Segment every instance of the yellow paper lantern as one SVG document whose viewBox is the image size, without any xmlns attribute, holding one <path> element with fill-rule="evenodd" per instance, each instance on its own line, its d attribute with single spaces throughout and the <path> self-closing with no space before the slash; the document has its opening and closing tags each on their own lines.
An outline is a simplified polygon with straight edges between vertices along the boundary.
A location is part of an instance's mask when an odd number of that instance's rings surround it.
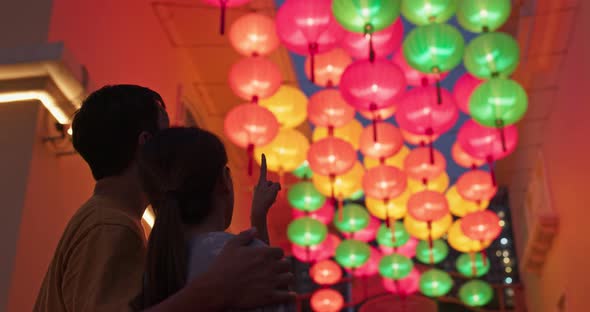
<svg viewBox="0 0 590 312">
<path fill-rule="evenodd" d="M 334 178 L 333 188 L 335 197 L 341 199 L 349 197 L 361 188 L 361 181 L 364 174 L 364 168 L 358 161 L 351 170 L 344 174 Z M 329 197 L 332 196 L 332 184 L 329 177 L 316 174 L 314 174 L 312 181 L 317 190 L 324 195 Z"/>
<path fill-rule="evenodd" d="M 484 210 L 488 207 L 489 201 L 484 201 L 478 204 L 477 202 L 467 200 L 462 197 L 458 192 L 456 186 L 453 186 L 447 191 L 446 196 L 449 206 L 451 213 L 456 216 L 462 217 L 469 213 Z"/>
<path fill-rule="evenodd" d="M 281 128 L 275 139 L 268 144 L 260 147 L 256 147 L 254 152 L 256 160 L 260 165 L 261 161 L 261 154 L 264 153 L 266 157 L 267 165 L 268 170 L 280 173 L 289 172 L 296 169 L 306 160 L 307 152 L 309 148 L 309 143 L 307 138 L 297 130 L 288 128 Z"/>
<path fill-rule="evenodd" d="M 404 145 L 400 150 L 400 151 L 393 156 L 390 157 L 385 160 L 385 165 L 392 166 L 399 168 L 403 168 L 404 161 L 406 157 L 410 152 L 410 149 Z M 366 168 L 369 169 L 380 165 L 379 160 L 374 158 L 368 157 L 364 157 L 364 163 Z"/>
<path fill-rule="evenodd" d="M 448 232 L 448 242 L 451 247 L 456 250 L 463 253 L 478 252 L 488 247 L 491 243 L 491 241 L 483 242 L 471 239 L 464 235 L 461 229 L 461 220 L 458 220 L 453 223 Z"/>
<path fill-rule="evenodd" d="M 449 185 L 449 177 L 447 173 L 443 172 L 436 178 L 432 180 L 428 181 L 425 186 L 422 181 L 417 180 L 408 178 L 408 187 L 412 193 L 422 192 L 420 191 L 429 190 L 444 193 L 447 189 Z"/>
<path fill-rule="evenodd" d="M 334 128 L 334 136 L 348 142 L 352 144 L 357 151 L 359 147 L 360 136 L 363 129 L 362 124 L 358 120 L 354 119 L 341 127 Z M 313 132 L 312 137 L 312 141 L 315 142 L 327 137 L 328 135 L 328 129 L 325 127 L 316 127 Z"/>
<path fill-rule="evenodd" d="M 401 195 L 395 198 L 391 199 L 386 202 L 382 200 L 369 197 L 365 197 L 365 203 L 368 210 L 372 215 L 384 221 L 388 215 L 389 218 L 399 219 L 403 218 L 406 214 L 407 210 L 407 202 L 411 194 L 411 192 L 407 188 Z"/>
<path fill-rule="evenodd" d="M 408 214 L 407 214 L 404 220 L 404 225 L 406 229 L 412 236 L 421 240 L 429 240 L 429 233 L 428 226 L 427 222 L 418 221 L 413 218 Z M 447 214 L 446 216 L 439 220 L 432 222 L 431 227 L 430 235 L 433 241 L 434 240 L 441 238 L 448 230 L 452 223 L 452 218 L 450 214 Z"/>
<path fill-rule="evenodd" d="M 307 104 L 308 100 L 304 93 L 298 88 L 286 85 L 282 85 L 275 94 L 268 98 L 259 101 L 259 105 L 269 109 L 276 117 L 281 127 L 292 128 L 299 126 L 307 118 Z"/>
</svg>

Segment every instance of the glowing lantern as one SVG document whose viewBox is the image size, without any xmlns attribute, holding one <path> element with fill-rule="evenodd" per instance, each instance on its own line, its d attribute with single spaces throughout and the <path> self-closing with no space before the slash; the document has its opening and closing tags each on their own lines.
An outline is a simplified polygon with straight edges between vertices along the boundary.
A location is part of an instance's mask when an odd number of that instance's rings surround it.
<svg viewBox="0 0 590 312">
<path fill-rule="evenodd" d="M 417 25 L 425 25 L 433 23 L 444 23 L 454 15 L 457 7 L 457 0 L 404 0 L 402 2 L 401 11 L 402 15 L 411 22 Z"/>
<path fill-rule="evenodd" d="M 342 270 L 338 264 L 331 260 L 323 260 L 316 263 L 310 268 L 310 276 L 314 282 L 320 285 L 333 285 L 337 283 L 341 280 L 342 276 Z"/>
<path fill-rule="evenodd" d="M 309 165 L 306 159 L 301 165 L 294 170 L 293 169 L 292 174 L 298 178 L 303 179 L 309 179 L 313 176 L 313 172 L 309 166 Z"/>
<path fill-rule="evenodd" d="M 276 26 L 279 37 L 289 50 L 302 55 L 311 55 L 311 82 L 315 81 L 315 68 L 314 59 L 316 54 L 325 52 L 330 50 L 336 46 L 344 35 L 344 31 L 333 18 L 331 10 L 331 0 L 287 0 L 278 10 L 276 17 Z"/>
<path fill-rule="evenodd" d="M 455 104 L 453 96 L 446 90 L 441 88 L 439 93 L 436 87 L 431 86 L 429 87 L 416 87 L 404 94 L 401 100 L 396 113 L 396 120 L 401 128 L 414 134 L 427 135 L 442 134 L 452 128 L 458 118 L 458 110 Z"/>
<path fill-rule="evenodd" d="M 249 0 L 202 0 L 207 4 L 220 7 L 220 29 L 219 31 L 222 36 L 225 32 L 225 19 L 226 9 L 228 8 L 237 7 L 245 4 L 251 1 Z"/>
<path fill-rule="evenodd" d="M 423 73 L 415 69 L 409 65 L 406 61 L 404 57 L 403 52 L 397 52 L 393 58 L 393 62 L 399 66 L 405 74 L 406 80 L 408 85 L 416 87 L 417 86 L 422 86 L 435 85 L 438 80 L 443 80 L 449 73 L 431 74 Z"/>
<path fill-rule="evenodd" d="M 339 264 L 345 268 L 358 268 L 367 262 L 370 256 L 370 246 L 366 243 L 360 241 L 354 240 L 345 240 L 340 243 L 336 249 L 335 259 Z"/>
<path fill-rule="evenodd" d="M 288 201 L 293 208 L 303 211 L 311 212 L 319 209 L 326 203 L 326 198 L 322 194 L 317 191 L 311 182 L 307 181 L 303 181 L 295 184 L 290 187 L 288 191 L 287 196 Z"/>
<path fill-rule="evenodd" d="M 325 138 L 331 136 L 341 139 L 351 144 L 355 151 L 359 146 L 359 142 L 363 128 L 361 123 L 355 119 L 353 119 L 343 126 L 332 129 L 332 135 L 330 135 L 330 129 L 323 127 L 316 127 L 312 134 L 312 141 L 316 142 Z"/>
<path fill-rule="evenodd" d="M 274 20 L 268 16 L 256 13 L 250 13 L 242 16 L 235 21 L 231 26 L 229 34 L 230 43 L 237 52 L 243 55 L 248 56 L 267 55 L 274 51 L 279 45 L 279 40 L 276 33 Z"/>
<path fill-rule="evenodd" d="M 317 245 L 321 243 L 326 239 L 327 231 L 327 227 L 322 223 L 314 219 L 307 217 L 301 217 L 303 218 L 296 219 L 291 222 L 288 227 L 287 234 L 290 241 L 295 244 L 304 247 Z"/>
<path fill-rule="evenodd" d="M 332 222 L 334 215 L 334 206 L 331 200 L 325 200 L 323 205 L 318 209 L 312 212 L 302 211 L 297 209 L 293 209 L 292 212 L 293 218 L 299 218 L 305 216 L 315 219 L 326 225 Z"/>
<path fill-rule="evenodd" d="M 292 254 L 299 260 L 303 262 L 313 262 L 325 260 L 330 258 L 334 256 L 336 248 L 340 243 L 340 239 L 335 235 L 329 233 L 324 241 L 318 245 L 303 247 L 292 244 Z"/>
<path fill-rule="evenodd" d="M 379 247 L 383 254 L 389 254 L 396 253 L 404 255 L 409 258 L 413 258 L 416 254 L 416 247 L 418 243 L 418 240 L 412 237 L 410 237 L 408 241 L 404 244 L 398 247 L 390 247 L 383 245 L 379 245 Z"/>
<path fill-rule="evenodd" d="M 419 288 L 420 272 L 415 268 L 413 268 L 408 276 L 402 279 L 398 280 L 386 279 L 382 279 L 383 287 L 388 291 L 394 294 L 397 294 L 403 297 L 411 295 L 417 292 Z"/>
<path fill-rule="evenodd" d="M 485 162 L 485 160 L 476 158 L 473 157 L 464 151 L 459 143 L 455 142 L 452 147 L 451 152 L 454 161 L 460 166 L 465 168 L 469 168 L 473 169 L 482 166 Z"/>
<path fill-rule="evenodd" d="M 469 108 L 469 102 L 470 98 L 474 91 L 483 81 L 478 79 L 469 73 L 464 73 L 456 82 L 453 90 L 453 94 L 458 108 L 463 112 L 470 115 Z"/>
<path fill-rule="evenodd" d="M 368 170 L 363 177 L 362 184 L 366 195 L 370 197 L 387 201 L 391 198 L 395 198 L 402 194 L 406 188 L 407 182 L 406 176 L 404 172 L 398 168 L 384 165 L 382 165 Z"/>
<path fill-rule="evenodd" d="M 450 214 L 437 221 L 432 222 L 430 230 L 427 222 L 418 221 L 408 214 L 404 220 L 404 225 L 406 229 L 412 236 L 421 240 L 428 240 L 430 239 L 435 240 L 441 238 L 448 230 L 452 223 L 452 218 Z"/>
<path fill-rule="evenodd" d="M 485 159 L 489 162 L 500 160 L 513 152 L 516 148 L 518 140 L 518 135 L 516 127 L 510 126 L 503 128 L 503 131 L 498 131 L 498 129 L 481 126 L 472 120 L 467 120 L 459 130 L 457 137 L 457 141 L 465 152 L 474 157 L 481 159 Z"/>
<path fill-rule="evenodd" d="M 449 206 L 450 210 L 452 214 L 458 217 L 462 217 L 469 213 L 484 210 L 486 209 L 489 203 L 488 201 L 483 201 L 479 203 L 472 201 L 466 200 L 458 193 L 456 185 L 447 190 L 446 196 Z"/>
<path fill-rule="evenodd" d="M 275 94 L 270 97 L 259 102 L 260 105 L 270 110 L 276 117 L 281 127 L 292 128 L 299 126 L 307 118 L 307 98 L 300 89 L 290 86 L 282 85 Z"/>
<path fill-rule="evenodd" d="M 430 191 L 426 190 L 412 195 L 408 201 L 408 212 L 415 220 L 426 222 L 430 222 L 439 220 L 447 216 L 449 211 L 448 204 L 444 195 L 438 192 Z"/>
<path fill-rule="evenodd" d="M 332 196 L 332 190 L 337 199 L 344 199 L 354 194 L 361 186 L 361 180 L 364 173 L 364 170 L 361 164 L 357 162 L 351 170 L 342 175 L 336 176 L 332 179 L 328 176 L 316 175 L 312 178 L 315 187 L 321 193 L 326 196 Z"/>
<path fill-rule="evenodd" d="M 261 155 L 264 153 L 266 157 L 267 165 L 268 170 L 279 173 L 279 175 L 294 170 L 305 160 L 307 155 L 306 153 L 309 148 L 309 142 L 305 136 L 295 129 L 283 128 L 279 132 L 277 136 L 268 144 L 255 148 L 255 156 L 258 163 L 261 164 Z"/>
<path fill-rule="evenodd" d="M 487 304 L 492 300 L 494 295 L 494 291 L 490 285 L 486 282 L 479 280 L 471 280 L 461 286 L 459 290 L 459 297 L 463 303 L 464 303 L 468 306 L 477 307 L 483 306 Z"/>
<path fill-rule="evenodd" d="M 461 229 L 468 238 L 484 242 L 487 241 L 492 241 L 498 237 L 502 229 L 499 223 L 499 219 L 495 212 L 485 210 L 471 213 L 462 218 Z"/>
<path fill-rule="evenodd" d="M 246 148 L 248 153 L 249 160 L 248 169 L 248 174 L 252 175 L 252 161 L 255 146 L 262 146 L 268 144 L 277 136 L 279 125 L 274 115 L 267 109 L 254 104 L 244 104 L 234 107 L 226 116 L 224 122 L 224 133 L 233 143 L 242 148 Z"/>
<path fill-rule="evenodd" d="M 488 259 L 483 260 L 485 256 L 480 253 L 464 253 L 458 257 L 456 261 L 456 265 L 457 271 L 467 277 L 471 278 L 480 277 L 488 273 L 491 267 Z"/>
<path fill-rule="evenodd" d="M 393 156 L 399 152 L 403 145 L 403 139 L 399 130 L 399 129 L 388 123 L 379 122 L 375 124 L 367 126 L 362 132 L 360 136 L 360 149 L 363 155 L 384 160 L 389 157 Z"/>
<path fill-rule="evenodd" d="M 443 173 L 446 167 L 446 161 L 443 155 L 438 150 L 427 148 L 416 148 L 411 151 L 404 161 L 404 168 L 409 178 L 422 181 L 435 179 Z"/>
<path fill-rule="evenodd" d="M 403 129 L 400 129 L 402 136 L 407 143 L 414 145 L 422 146 L 429 145 L 438 139 L 440 135 L 424 135 L 414 134 Z"/>
<path fill-rule="evenodd" d="M 371 247 L 371 254 L 368 261 L 360 267 L 353 269 L 347 269 L 348 272 L 357 277 L 363 277 L 372 276 L 378 273 L 379 268 L 379 264 L 382 257 L 382 254 L 375 248 Z"/>
<path fill-rule="evenodd" d="M 449 176 L 444 171 L 436 178 L 432 180 L 427 181 L 427 184 L 425 184 L 421 181 L 412 179 L 408 179 L 408 187 L 411 193 L 417 193 L 422 191 L 427 190 L 443 193 L 446 191 L 449 185 Z"/>
<path fill-rule="evenodd" d="M 411 192 L 406 189 L 402 194 L 395 198 L 384 201 L 383 199 L 379 199 L 368 197 L 365 198 L 365 201 L 367 208 L 371 214 L 380 219 L 384 220 L 393 218 L 394 219 L 399 219 L 403 218 L 406 214 L 407 210 L 407 202 L 411 194 Z"/>
<path fill-rule="evenodd" d="M 404 161 L 406 157 L 410 152 L 410 149 L 403 145 L 402 145 L 400 150 L 394 155 L 385 159 L 384 164 L 390 166 L 398 167 L 399 168 L 403 168 Z M 364 166 L 368 169 L 378 166 L 382 164 L 380 160 L 376 158 L 373 158 L 369 156 L 365 155 L 364 158 Z"/>
<path fill-rule="evenodd" d="M 415 28 L 406 38 L 403 44 L 403 51 L 405 59 L 410 66 L 424 73 L 443 73 L 451 70 L 460 63 L 463 55 L 464 45 L 463 37 L 459 31 L 451 25 L 445 24 L 429 24 L 431 25 L 422 26 Z"/>
<path fill-rule="evenodd" d="M 367 242 L 371 242 L 376 238 L 377 232 L 381 223 L 378 219 L 370 217 L 368 225 L 364 228 L 360 230 L 353 233 L 342 233 L 344 237 L 349 239 L 353 238 L 360 241 Z"/>
<path fill-rule="evenodd" d="M 499 77 L 509 77 L 515 70 L 519 61 L 519 48 L 518 44 L 513 37 L 507 34 L 499 32 L 485 33 L 471 41 L 466 47 L 464 59 L 465 66 L 468 71 L 475 76 L 482 79 L 487 79 Z"/>
<path fill-rule="evenodd" d="M 517 123 L 524 115 L 528 106 L 528 101 L 526 92 L 518 83 L 512 80 L 504 79 L 492 79 L 481 84 L 474 92 L 470 98 L 469 110 L 472 116 L 479 124 L 490 127 L 502 128 Z"/>
<path fill-rule="evenodd" d="M 449 249 L 446 243 L 442 240 L 438 239 L 433 241 L 432 249 L 427 241 L 420 241 L 416 248 L 416 258 L 423 263 L 430 264 L 435 264 L 439 263 L 445 259 L 448 255 Z"/>
<path fill-rule="evenodd" d="M 356 153 L 352 145 L 344 140 L 332 137 L 328 137 L 313 143 L 309 149 L 307 157 L 310 166 L 314 172 L 320 175 L 333 176 L 345 173 L 353 167 L 356 161 Z"/>
<path fill-rule="evenodd" d="M 472 32 L 483 32 L 494 31 L 504 24 L 510 15 L 511 5 L 511 0 L 474 0 L 472 1 L 461 1 L 457 9 L 457 18 L 462 27 Z"/>
<path fill-rule="evenodd" d="M 354 119 L 355 112 L 353 108 L 346 103 L 338 90 L 332 89 L 326 89 L 318 92 L 311 96 L 308 105 L 308 118 L 315 126 L 328 128 L 330 133 L 330 128 L 336 128 L 344 126 Z"/>
<path fill-rule="evenodd" d="M 421 274 L 420 280 L 420 291 L 425 295 L 429 297 L 439 297 L 447 294 L 451 289 L 453 285 L 453 281 L 449 274 L 441 270 L 437 269 L 431 269 Z"/>
<path fill-rule="evenodd" d="M 331 87 L 338 86 L 342 75 L 347 66 L 352 63 L 352 59 L 346 52 L 341 49 L 336 48 L 326 52 L 319 54 L 315 56 L 314 72 L 315 76 L 313 81 L 317 85 L 325 87 Z M 311 81 L 311 56 L 305 60 L 305 74 Z"/>
<path fill-rule="evenodd" d="M 401 222 L 396 221 L 392 226 L 393 230 L 385 225 L 381 225 L 377 233 L 377 241 L 380 246 L 388 247 L 393 248 L 402 246 L 407 243 L 410 237 L 404 226 Z"/>
<path fill-rule="evenodd" d="M 392 24 L 399 15 L 400 9 L 400 0 L 385 0 L 363 1 L 335 0 L 332 5 L 333 13 L 337 20 L 342 26 L 350 31 L 359 33 L 368 34 L 384 29 Z"/>
<path fill-rule="evenodd" d="M 229 74 L 229 84 L 234 93 L 242 99 L 257 103 L 259 99 L 270 97 L 279 89 L 282 79 L 280 70 L 276 64 L 264 58 L 258 57 L 248 57 L 240 60 L 231 67 Z"/>
<path fill-rule="evenodd" d="M 379 272 L 383 277 L 392 279 L 397 280 L 402 279 L 408 276 L 413 268 L 413 262 L 409 258 L 399 254 L 395 254 L 387 255 L 382 257 L 379 263 Z"/>
<path fill-rule="evenodd" d="M 483 242 L 471 239 L 464 234 L 461 228 L 462 220 L 457 220 L 450 228 L 448 232 L 448 242 L 451 247 L 456 250 L 463 253 L 478 252 L 486 248 L 490 245 L 491 241 Z"/>
<path fill-rule="evenodd" d="M 334 219 L 334 224 L 339 231 L 347 233 L 350 233 L 362 230 L 368 226 L 370 219 L 370 217 L 366 210 L 361 205 L 350 203 L 343 206 L 341 211 L 342 217 Z"/>
<path fill-rule="evenodd" d="M 397 19 L 393 24 L 382 30 L 375 32 L 369 37 L 361 33 L 351 32 L 347 32 L 342 42 L 343 48 L 353 57 L 357 59 L 370 59 L 371 55 L 371 49 L 369 45 L 372 44 L 373 52 L 375 58 L 384 58 L 400 48 L 403 37 L 403 24 L 401 19 Z"/>
<path fill-rule="evenodd" d="M 395 106 L 391 106 L 393 107 L 389 107 L 376 110 L 371 112 L 372 111 L 366 111 L 362 110 L 358 111 L 362 116 L 368 120 L 386 121 L 384 120 L 386 120 L 395 114 L 396 108 Z"/>
<path fill-rule="evenodd" d="M 457 191 L 464 199 L 477 203 L 486 202 L 492 199 L 497 192 L 497 187 L 492 180 L 491 176 L 487 172 L 480 170 L 471 170 L 461 175 L 457 181 L 456 185 Z"/>
<path fill-rule="evenodd" d="M 329 288 L 321 289 L 314 292 L 310 299 L 310 305 L 314 312 L 336 312 L 341 311 L 344 304 L 344 299 L 340 293 L 334 290 Z"/>
</svg>

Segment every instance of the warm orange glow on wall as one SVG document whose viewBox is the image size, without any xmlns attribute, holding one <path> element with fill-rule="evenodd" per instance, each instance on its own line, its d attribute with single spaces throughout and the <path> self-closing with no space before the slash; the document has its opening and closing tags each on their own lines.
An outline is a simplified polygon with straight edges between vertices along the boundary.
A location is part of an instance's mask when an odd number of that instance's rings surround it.
<svg viewBox="0 0 590 312">
<path fill-rule="evenodd" d="M 47 92 L 43 90 L 28 90 L 26 91 L 17 91 L 0 93 L 0 103 L 16 102 L 21 101 L 36 100 L 40 101 L 43 105 L 53 116 L 60 124 L 69 124 L 70 120 L 69 116 L 58 106 L 53 96 L 52 96 Z"/>
</svg>

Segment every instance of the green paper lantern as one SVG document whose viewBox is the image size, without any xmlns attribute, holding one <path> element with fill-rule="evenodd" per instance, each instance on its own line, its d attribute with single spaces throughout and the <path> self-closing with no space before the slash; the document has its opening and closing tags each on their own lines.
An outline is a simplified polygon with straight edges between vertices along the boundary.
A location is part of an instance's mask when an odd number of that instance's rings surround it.
<svg viewBox="0 0 590 312">
<path fill-rule="evenodd" d="M 393 253 L 389 255 L 383 256 L 379 263 L 379 272 L 383 277 L 392 279 L 397 280 L 402 279 L 408 276 L 413 268 L 413 264 L 412 260 L 405 256 L 400 254 Z"/>
<path fill-rule="evenodd" d="M 400 0 L 334 0 L 332 4 L 332 11 L 337 21 L 345 28 L 350 31 L 359 33 L 374 32 L 384 29 L 392 24 L 398 18 L 400 11 Z"/>
<path fill-rule="evenodd" d="M 404 56 L 410 66 L 424 73 L 439 73 L 450 71 L 460 63 L 463 56 L 464 48 L 464 39 L 460 32 L 453 26 L 446 24 L 431 24 L 429 25 L 417 27 L 408 35 L 403 44 L 403 50 Z"/>
<path fill-rule="evenodd" d="M 475 307 L 479 307 L 483 306 L 487 304 L 492 300 L 494 295 L 494 291 L 492 287 L 486 282 L 479 280 L 471 280 L 460 287 L 459 292 L 459 297 L 463 303 L 469 306 Z"/>
<path fill-rule="evenodd" d="M 526 92 L 517 82 L 507 79 L 492 79 L 481 84 L 472 94 L 469 101 L 469 110 L 475 121 L 484 126 L 501 128 L 500 127 L 514 124 L 520 120 L 527 111 L 528 103 L 528 98 Z"/>
<path fill-rule="evenodd" d="M 347 198 L 347 199 L 356 201 L 362 199 L 365 195 L 363 190 L 361 189 L 359 189 Z"/>
<path fill-rule="evenodd" d="M 456 261 L 456 267 L 458 272 L 467 277 L 480 277 L 488 273 L 490 269 L 490 260 L 486 257 L 485 265 L 483 259 L 484 256 L 480 253 L 474 253 L 473 255 L 469 254 L 463 254 L 458 257 Z M 475 259 L 475 271 L 474 268 L 474 257 Z"/>
<path fill-rule="evenodd" d="M 425 25 L 433 23 L 443 23 L 450 19 L 456 11 L 458 0 L 402 0 L 401 11 L 403 16 L 411 22 L 417 25 Z"/>
<path fill-rule="evenodd" d="M 294 220 L 290 223 L 287 230 L 287 234 L 290 241 L 296 245 L 304 247 L 312 246 L 317 245 L 323 242 L 326 238 L 328 231 L 326 225 L 316 220 L 309 217 L 303 217 Z"/>
<path fill-rule="evenodd" d="M 391 248 L 396 247 L 402 246 L 407 243 L 410 238 L 409 234 L 404 227 L 403 223 L 396 221 L 393 225 L 393 235 L 390 228 L 383 224 L 379 227 L 377 234 L 377 241 L 379 245 Z M 395 237 L 395 239 L 392 238 Z"/>
<path fill-rule="evenodd" d="M 287 198 L 291 206 L 296 209 L 303 211 L 312 212 L 317 210 L 321 208 L 325 203 L 326 199 L 315 187 L 312 182 L 306 181 L 302 181 L 304 182 L 299 182 L 291 186 L 287 194 Z"/>
<path fill-rule="evenodd" d="M 457 9 L 457 19 L 461 26 L 470 31 L 477 33 L 487 31 L 494 31 L 503 25 L 510 15 L 511 5 L 510 0 L 461 0 Z"/>
<path fill-rule="evenodd" d="M 429 297 L 439 297 L 444 295 L 448 293 L 451 289 L 453 285 L 453 281 L 449 274 L 441 270 L 437 269 L 430 269 L 422 274 L 419 281 L 420 291 L 425 295 Z"/>
<path fill-rule="evenodd" d="M 341 242 L 336 249 L 335 254 L 335 259 L 342 267 L 349 268 L 358 268 L 365 264 L 369 260 L 371 252 L 370 246 L 366 243 L 356 240 L 349 239 Z"/>
<path fill-rule="evenodd" d="M 446 243 L 442 240 L 438 239 L 433 241 L 433 248 L 431 249 L 427 241 L 420 241 L 416 248 L 416 257 L 420 262 L 428 264 L 435 264 L 439 263 L 445 259 L 448 255 L 449 249 Z"/>
<path fill-rule="evenodd" d="M 344 233 L 350 233 L 359 231 L 367 227 L 370 221 L 370 217 L 368 213 L 364 207 L 360 205 L 349 203 L 351 204 L 346 204 L 342 207 L 341 216 L 336 216 L 334 219 L 334 224 L 338 230 Z"/>
<path fill-rule="evenodd" d="M 487 79 L 495 77 L 508 77 L 514 72 L 518 64 L 520 51 L 518 44 L 514 38 L 507 34 L 499 32 L 493 32 L 481 35 L 470 42 L 465 49 L 464 63 L 467 70 L 473 75 L 482 79 Z"/>
<path fill-rule="evenodd" d="M 313 172 L 309 166 L 308 162 L 306 160 L 305 162 L 293 171 L 292 172 L 293 175 L 301 179 L 311 179 L 313 176 Z"/>
</svg>

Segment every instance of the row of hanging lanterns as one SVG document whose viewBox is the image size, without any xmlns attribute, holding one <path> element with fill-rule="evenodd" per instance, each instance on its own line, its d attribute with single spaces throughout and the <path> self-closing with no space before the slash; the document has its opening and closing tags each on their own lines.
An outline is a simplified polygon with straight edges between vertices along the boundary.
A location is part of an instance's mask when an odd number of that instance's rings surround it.
<svg viewBox="0 0 590 312">
<path fill-rule="evenodd" d="M 418 291 L 429 297 L 445 296 L 452 289 L 453 281 L 449 274 L 433 267 L 448 257 L 449 247 L 463 253 L 456 261 L 457 272 L 471 279 L 459 288 L 459 298 L 468 306 L 486 305 L 493 297 L 492 286 L 478 279 L 486 274 L 490 266 L 485 250 L 502 230 L 497 215 L 486 208 L 498 190 L 492 164 L 512 153 L 519 142 L 516 124 L 528 109 L 526 91 L 510 77 L 519 61 L 518 43 L 510 36 L 498 31 L 510 15 L 510 0 L 378 0 L 361 2 L 349 0 L 286 0 L 278 10 L 275 19 L 256 13 L 245 14 L 233 23 L 229 33 L 230 43 L 244 58 L 232 66 L 228 82 L 235 94 L 246 102 L 227 113 L 224 132 L 233 143 L 247 150 L 251 166 L 253 155 L 266 154 L 269 170 L 282 174 L 291 172 L 302 180 L 288 188 L 287 199 L 293 210 L 293 220 L 286 233 L 293 244 L 292 253 L 298 260 L 311 264 L 310 276 L 320 287 L 309 300 L 314 311 L 338 311 L 345 305 L 342 295 L 329 287 L 339 283 L 345 271 L 354 276 L 382 275 L 385 289 L 403 298 Z M 278 67 L 266 58 L 280 43 L 295 53 L 306 57 L 305 72 L 310 81 L 324 88 L 307 98 L 298 88 L 282 84 Z M 445 156 L 432 144 L 456 125 L 460 112 L 472 117 L 461 125 L 451 150 L 452 161 L 468 170 L 450 187 Z M 442 87 L 440 82 L 462 62 L 467 71 L 456 83 L 452 92 Z M 459 29 L 446 22 L 455 15 L 462 28 L 480 35 L 466 44 Z M 306 120 L 315 126 L 311 141 L 295 129 Z M 222 8 L 222 26 L 225 8 L 248 2 L 235 0 L 206 0 Z M 405 36 L 400 14 L 416 26 Z M 372 122 L 365 128 L 354 118 L 357 112 Z M 430 268 L 425 271 L 415 266 L 413 258 Z M 328 228 L 332 222 L 338 233 L 331 233 Z M 490 172 L 478 169 L 487 162 Z M 393 115 L 399 127 L 388 121 Z M 364 161 L 359 163 L 358 152 Z"/>
</svg>

